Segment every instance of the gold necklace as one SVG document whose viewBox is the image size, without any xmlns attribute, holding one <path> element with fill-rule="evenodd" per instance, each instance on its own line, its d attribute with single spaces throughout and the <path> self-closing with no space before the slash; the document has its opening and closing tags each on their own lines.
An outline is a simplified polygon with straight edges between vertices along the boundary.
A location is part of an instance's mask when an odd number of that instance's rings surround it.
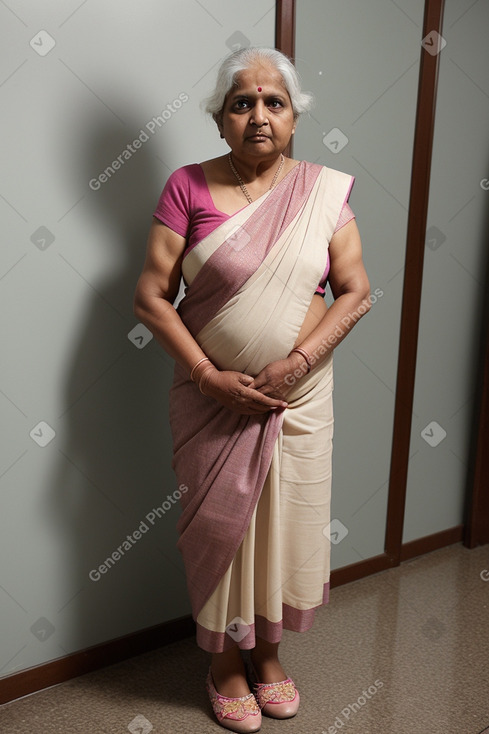
<svg viewBox="0 0 489 734">
<path fill-rule="evenodd" d="M 237 180 L 242 191 L 249 203 L 252 203 L 253 201 L 242 179 L 234 165 L 232 158 L 232 154 L 231 151 L 228 155 L 228 159 L 230 167 Z M 285 159 L 282 153 L 281 156 L 281 160 L 270 186 L 269 191 L 273 188 L 282 169 L 284 165 Z"/>
</svg>

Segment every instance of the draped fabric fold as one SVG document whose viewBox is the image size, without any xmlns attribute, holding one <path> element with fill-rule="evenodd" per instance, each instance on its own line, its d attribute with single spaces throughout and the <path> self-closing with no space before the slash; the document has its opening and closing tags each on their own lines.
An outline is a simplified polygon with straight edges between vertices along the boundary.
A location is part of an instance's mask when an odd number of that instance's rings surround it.
<svg viewBox="0 0 489 734">
<path fill-rule="evenodd" d="M 205 353 L 218 368 L 243 372 L 253 376 L 272 361 L 285 358 L 293 347 L 328 259 L 328 246 L 343 204 L 347 198 L 353 181 L 352 176 L 318 165 L 301 162 L 273 189 L 223 223 L 190 251 L 183 261 L 182 272 L 188 289 L 178 308 L 181 318 Z M 304 464 L 304 447 L 283 435 L 300 423 L 303 412 L 306 424 L 311 418 L 310 396 L 324 394 L 326 367 L 314 370 L 291 391 L 288 409 L 250 416 L 235 414 L 201 393 L 177 364 L 170 396 L 170 417 L 174 446 L 173 464 L 178 482 L 189 488 L 182 496 L 182 513 L 178 523 L 179 538 L 178 545 L 185 563 L 189 593 L 195 620 L 215 592 L 231 565 L 255 516 L 257 503 L 274 466 L 286 466 L 285 476 L 294 476 L 294 446 L 297 445 L 298 468 Z M 281 456 L 280 446 L 287 444 L 287 458 Z"/>
</svg>

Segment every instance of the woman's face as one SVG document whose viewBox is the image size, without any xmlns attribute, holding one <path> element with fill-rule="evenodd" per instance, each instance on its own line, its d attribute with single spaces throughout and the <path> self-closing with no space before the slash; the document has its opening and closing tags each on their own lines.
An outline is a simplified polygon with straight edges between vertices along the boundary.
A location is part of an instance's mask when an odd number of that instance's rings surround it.
<svg viewBox="0 0 489 734">
<path fill-rule="evenodd" d="M 286 147 L 295 129 L 295 123 L 291 101 L 280 74 L 272 65 L 257 64 L 238 74 L 237 86 L 233 86 L 226 98 L 219 128 L 236 158 L 272 159 L 278 156 Z"/>
</svg>

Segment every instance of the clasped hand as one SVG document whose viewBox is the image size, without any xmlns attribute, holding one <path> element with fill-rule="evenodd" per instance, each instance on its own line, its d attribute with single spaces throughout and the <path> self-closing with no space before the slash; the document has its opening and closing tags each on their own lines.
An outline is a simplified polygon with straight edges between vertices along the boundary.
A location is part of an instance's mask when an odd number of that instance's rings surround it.
<svg viewBox="0 0 489 734">
<path fill-rule="evenodd" d="M 204 394 L 215 399 L 231 411 L 246 415 L 258 414 L 267 412 L 274 409 L 287 407 L 286 395 L 292 389 L 285 381 L 285 377 L 293 371 L 290 358 L 270 363 L 254 378 L 246 374 L 234 371 L 220 371 L 213 367 L 208 367 L 202 374 L 199 381 L 200 387 Z"/>
</svg>

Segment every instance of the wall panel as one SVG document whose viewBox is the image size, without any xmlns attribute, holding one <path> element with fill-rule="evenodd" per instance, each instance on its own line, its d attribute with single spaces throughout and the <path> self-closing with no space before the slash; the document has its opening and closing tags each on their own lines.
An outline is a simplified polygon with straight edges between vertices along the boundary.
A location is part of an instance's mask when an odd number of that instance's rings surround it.
<svg viewBox="0 0 489 734">
<path fill-rule="evenodd" d="M 152 211 L 168 175 L 177 167 L 225 153 L 226 147 L 199 108 L 200 99 L 211 91 L 218 61 L 232 49 L 246 44 L 274 45 L 275 9 L 253 0 L 245 3 L 210 0 L 153 0 L 137 5 L 127 0 L 92 3 L 14 1 L 0 5 L 2 71 L 0 79 L 2 179 L 0 196 L 3 236 L 0 258 L 0 307 L 3 312 L 0 401 L 3 440 L 0 449 L 0 532 L 3 542 L 0 597 L 1 627 L 0 675 L 6 675 L 190 613 L 182 564 L 175 546 L 178 507 L 165 498 L 178 490 L 171 469 L 171 446 L 167 415 L 167 397 L 173 365 L 157 344 L 138 332 L 132 310 L 133 291 L 141 268 Z M 127 541 L 126 549 L 107 572 L 94 580 L 88 575 Z M 151 522 L 148 518 L 158 506 L 166 511 Z M 102 175 L 116 161 L 113 171 Z"/>
</svg>

